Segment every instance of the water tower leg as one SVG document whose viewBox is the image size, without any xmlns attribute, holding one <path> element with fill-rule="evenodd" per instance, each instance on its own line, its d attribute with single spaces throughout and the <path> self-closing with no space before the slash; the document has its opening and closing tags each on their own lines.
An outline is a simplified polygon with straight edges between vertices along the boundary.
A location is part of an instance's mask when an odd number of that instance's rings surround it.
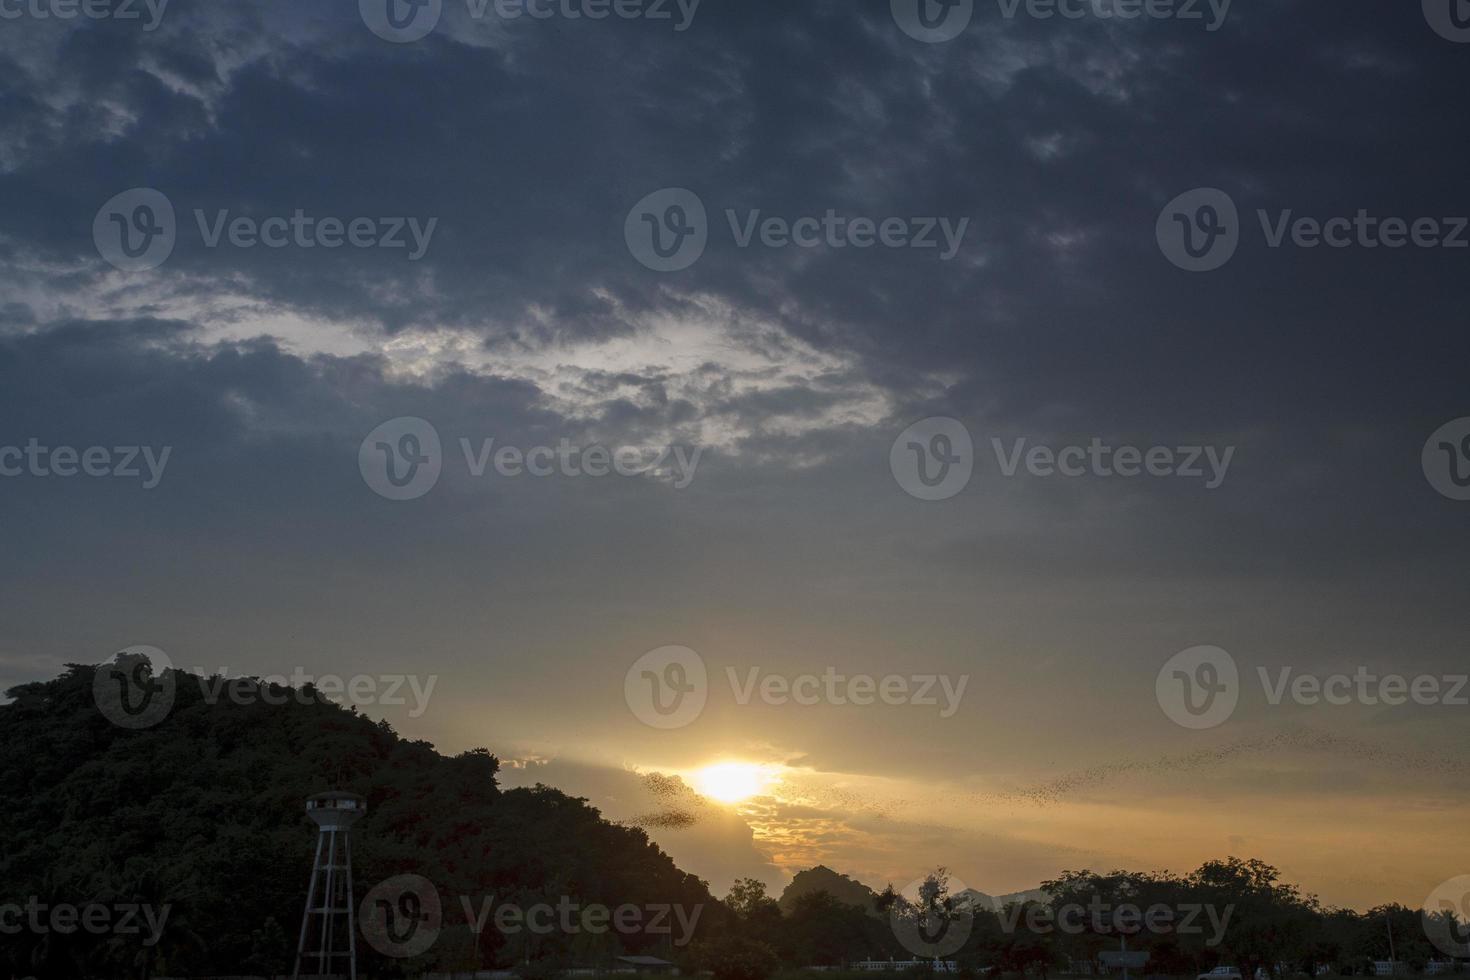
<svg viewBox="0 0 1470 980">
<path fill-rule="evenodd" d="M 350 834 L 346 834 L 344 838 L 345 866 L 346 880 L 345 904 L 347 911 L 347 921 L 349 940 L 349 972 L 350 980 L 356 980 L 356 970 L 355 917 Z"/>
<path fill-rule="evenodd" d="M 299 980 L 301 966 L 306 944 L 312 906 L 315 898 L 317 874 L 320 867 L 322 844 L 322 838 L 319 833 L 309 884 L 308 894 L 303 914 L 302 923 L 296 958 L 292 973 L 293 980 Z"/>
<path fill-rule="evenodd" d="M 325 894 L 323 909 L 323 934 L 320 959 L 321 967 L 319 973 L 324 976 L 331 976 L 331 961 L 334 948 L 334 920 L 337 898 L 336 860 L 337 856 L 337 831 L 330 831 L 329 855 L 326 867 Z"/>
</svg>

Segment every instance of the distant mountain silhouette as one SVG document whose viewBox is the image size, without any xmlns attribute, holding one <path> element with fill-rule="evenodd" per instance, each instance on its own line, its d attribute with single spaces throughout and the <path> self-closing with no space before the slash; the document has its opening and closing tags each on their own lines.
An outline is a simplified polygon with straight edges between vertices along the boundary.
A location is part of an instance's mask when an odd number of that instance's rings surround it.
<svg viewBox="0 0 1470 980">
<path fill-rule="evenodd" d="M 1003 910 L 1010 903 L 1023 903 L 1029 901 L 1047 902 L 1051 899 L 1044 890 L 1039 888 L 1024 891 L 995 896 L 973 889 L 966 889 L 957 895 L 967 897 L 975 907 L 995 911 Z"/>
<path fill-rule="evenodd" d="M 874 890 L 854 879 L 821 864 L 810 869 L 798 872 L 779 898 L 780 910 L 789 914 L 800 896 L 824 890 L 845 904 L 861 907 L 867 912 L 874 912 L 878 895 Z M 955 898 L 968 897 L 975 907 L 998 912 L 1011 902 L 1048 901 L 1049 897 L 1040 888 L 995 896 L 973 889 L 967 889 L 956 894 Z"/>
</svg>

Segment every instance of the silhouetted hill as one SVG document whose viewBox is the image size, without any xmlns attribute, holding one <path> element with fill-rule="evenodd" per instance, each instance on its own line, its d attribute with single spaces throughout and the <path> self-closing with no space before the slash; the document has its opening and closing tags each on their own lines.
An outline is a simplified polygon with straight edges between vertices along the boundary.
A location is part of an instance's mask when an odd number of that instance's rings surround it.
<svg viewBox="0 0 1470 980">
<path fill-rule="evenodd" d="M 845 904 L 859 907 L 870 913 L 876 912 L 877 892 L 853 878 L 822 865 L 798 872 L 782 893 L 778 903 L 783 912 L 789 914 L 800 897 L 823 890 Z M 973 889 L 966 889 L 957 893 L 955 897 L 967 897 L 976 908 L 994 911 L 1002 910 L 1009 903 L 1030 901 L 1049 902 L 1049 897 L 1041 888 L 995 896 Z"/>
<path fill-rule="evenodd" d="M 1050 896 L 1043 890 L 1039 888 L 996 896 L 973 889 L 966 889 L 958 893 L 957 897 L 961 896 L 968 897 L 974 907 L 994 911 L 1002 910 L 1011 903 L 1023 903 L 1030 901 L 1046 903 L 1050 901 Z"/>
<path fill-rule="evenodd" d="M 419 874 L 435 885 L 444 909 L 445 936 L 418 966 L 460 967 L 511 961 L 498 930 L 485 928 L 477 958 L 460 899 L 556 903 L 561 895 L 583 904 L 668 903 L 706 906 L 706 923 L 719 915 L 703 881 L 683 872 L 640 830 L 609 823 L 589 804 L 547 787 L 501 791 L 496 784 L 498 760 L 482 748 L 451 757 L 305 691 L 267 686 L 278 705 L 255 697 L 210 699 L 194 675 L 171 671 L 177 690 L 171 711 L 156 726 L 131 731 L 107 720 L 93 695 L 95 667 L 72 665 L 58 680 L 16 686 L 0 712 L 0 823 L 2 900 L 33 895 L 46 904 L 147 903 L 171 908 L 161 943 L 146 949 L 136 937 L 28 930 L 0 937 L 0 975 L 65 976 L 120 975 L 124 963 L 174 975 L 289 972 L 315 841 L 315 829 L 302 812 L 307 795 L 340 788 L 366 796 L 370 810 L 353 831 L 357 901 L 377 882 L 397 874 Z M 609 937 L 623 947 L 603 953 L 641 952 L 657 938 Z M 237 695 L 260 691 L 258 681 L 235 681 Z M 537 952 L 553 949 L 561 937 L 546 937 Z"/>
<path fill-rule="evenodd" d="M 858 881 L 824 866 L 819 865 L 810 869 L 798 872 L 783 891 L 778 903 L 783 913 L 789 914 L 800 897 L 820 891 L 825 891 L 844 904 L 856 906 L 870 913 L 875 911 L 876 893 Z"/>
</svg>

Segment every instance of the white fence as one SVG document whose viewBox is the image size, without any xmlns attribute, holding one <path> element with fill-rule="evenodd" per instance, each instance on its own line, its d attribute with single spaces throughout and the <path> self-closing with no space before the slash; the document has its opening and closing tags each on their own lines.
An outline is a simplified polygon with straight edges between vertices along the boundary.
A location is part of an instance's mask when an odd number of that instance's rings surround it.
<svg viewBox="0 0 1470 980">
<path fill-rule="evenodd" d="M 932 968 L 934 972 L 946 972 L 953 973 L 958 972 L 959 967 L 956 961 L 920 960 L 861 961 L 853 964 L 854 969 L 865 971 L 901 972 L 905 970 L 919 967 Z"/>
</svg>

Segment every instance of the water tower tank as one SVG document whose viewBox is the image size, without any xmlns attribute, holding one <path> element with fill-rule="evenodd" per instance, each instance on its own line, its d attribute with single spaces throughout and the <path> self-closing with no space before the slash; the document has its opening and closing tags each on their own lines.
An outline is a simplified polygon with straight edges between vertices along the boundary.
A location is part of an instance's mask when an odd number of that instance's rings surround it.
<svg viewBox="0 0 1470 980">
<path fill-rule="evenodd" d="M 309 798 L 306 803 L 307 815 L 323 829 L 336 830 L 346 830 L 357 819 L 366 813 L 367 805 L 365 798 L 351 793 L 335 791 L 318 794 Z"/>
</svg>

